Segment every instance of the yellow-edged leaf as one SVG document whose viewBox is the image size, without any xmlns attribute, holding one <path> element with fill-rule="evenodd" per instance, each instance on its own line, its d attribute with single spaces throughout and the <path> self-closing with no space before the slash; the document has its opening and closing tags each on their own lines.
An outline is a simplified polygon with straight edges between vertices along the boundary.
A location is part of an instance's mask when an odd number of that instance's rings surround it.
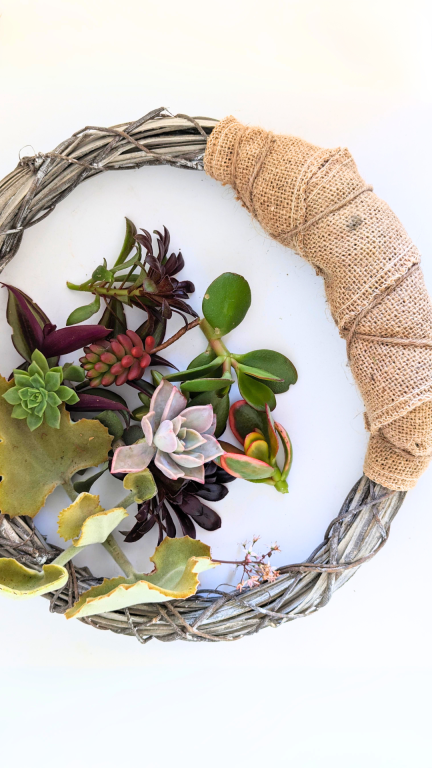
<svg viewBox="0 0 432 768">
<path fill-rule="evenodd" d="M 60 512 L 58 520 L 58 534 L 66 541 L 72 539 L 74 546 L 80 547 L 104 542 L 108 536 L 128 514 L 123 507 L 104 510 L 100 504 L 99 496 L 88 493 L 81 493 L 71 505 Z"/>
<path fill-rule="evenodd" d="M 25 420 L 11 418 L 12 408 L 1 395 L 13 386 L 13 381 L 9 383 L 0 376 L 0 473 L 2 477 L 0 484 L 0 508 L 3 513 L 11 516 L 24 515 L 34 517 L 44 504 L 47 497 L 59 484 L 69 480 L 78 470 L 99 465 L 107 459 L 112 440 L 106 428 L 97 420 L 82 419 L 73 423 L 64 405 L 60 406 L 61 416 L 60 429 L 54 429 L 44 424 L 31 433 Z"/>
<path fill-rule="evenodd" d="M 123 481 L 124 488 L 134 492 L 134 498 L 137 503 L 141 503 L 154 497 L 157 492 L 157 487 L 152 474 L 149 469 L 144 469 L 143 471 L 136 473 L 131 473 L 127 474 Z"/>
<path fill-rule="evenodd" d="M 64 586 L 68 580 L 68 572 L 64 567 L 51 564 L 43 566 L 42 573 L 32 570 L 21 564 L 16 560 L 12 558 L 0 558 L 0 594 L 1 594 L 13 599 L 26 599 L 57 590 Z"/>
<path fill-rule="evenodd" d="M 210 548 L 201 542 L 187 537 L 176 539 L 165 538 L 150 559 L 156 566 L 151 574 L 138 574 L 133 578 L 118 577 L 111 579 L 105 579 L 101 585 L 94 587 L 82 594 L 79 600 L 65 614 L 67 618 L 80 617 L 109 612 L 140 603 L 163 602 L 173 599 L 183 599 L 195 593 L 199 583 L 197 574 L 220 564 L 211 560 Z"/>
</svg>

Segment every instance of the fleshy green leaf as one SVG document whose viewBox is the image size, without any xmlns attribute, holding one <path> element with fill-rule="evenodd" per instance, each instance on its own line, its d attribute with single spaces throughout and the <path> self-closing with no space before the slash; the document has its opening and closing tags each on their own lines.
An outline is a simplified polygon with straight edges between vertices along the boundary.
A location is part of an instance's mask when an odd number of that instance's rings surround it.
<svg viewBox="0 0 432 768">
<path fill-rule="evenodd" d="M 36 430 L 41 426 L 43 421 L 43 417 L 42 415 L 38 415 L 34 412 L 30 412 L 27 417 L 27 425 L 31 432 L 35 431 Z"/>
<path fill-rule="evenodd" d="M 14 380 L 17 387 L 21 388 L 30 386 L 30 377 L 28 373 L 24 372 L 14 369 Z"/>
<path fill-rule="evenodd" d="M 51 370 L 46 374 L 45 379 L 45 385 L 42 379 L 40 386 L 44 387 L 48 391 L 52 391 L 56 392 L 59 388 L 61 384 L 62 378 L 61 374 Z M 36 377 L 34 375 L 32 378 L 32 384 Z M 36 386 L 36 382 L 32 385 Z"/>
<path fill-rule="evenodd" d="M 60 412 L 58 407 L 53 406 L 48 403 L 45 408 L 44 413 L 45 420 L 48 426 L 55 429 L 60 429 Z"/>
<path fill-rule="evenodd" d="M 226 425 L 229 413 L 230 403 L 229 396 L 227 393 L 220 398 L 215 390 L 201 393 L 194 397 L 190 404 L 192 406 L 197 406 L 211 404 L 217 419 L 215 434 L 216 438 L 220 437 L 226 429 Z"/>
<path fill-rule="evenodd" d="M 131 445 L 140 440 L 144 437 L 142 428 L 138 425 L 132 425 L 124 431 L 122 438 L 126 445 Z"/>
<path fill-rule="evenodd" d="M 184 371 L 177 372 L 164 376 L 164 379 L 168 381 L 188 381 L 200 378 L 205 377 L 207 373 L 210 373 L 222 365 L 224 359 L 221 355 L 205 365 L 194 368 L 189 368 Z"/>
<path fill-rule="evenodd" d="M 49 370 L 49 366 L 46 358 L 40 350 L 36 349 L 32 354 L 31 358 L 32 362 L 29 368 L 30 376 L 33 373 L 32 368 L 33 364 L 37 365 L 42 375 L 46 374 Z"/>
<path fill-rule="evenodd" d="M 188 370 L 202 366 L 206 365 L 212 362 L 217 356 L 211 346 L 209 346 L 206 351 L 200 354 L 195 358 L 191 362 L 188 366 Z"/>
<path fill-rule="evenodd" d="M 260 349 L 241 355 L 234 355 L 235 359 L 240 363 L 245 365 L 259 368 L 268 371 L 282 380 L 279 382 L 267 382 L 267 386 L 276 394 L 282 393 L 288 390 L 289 386 L 296 383 L 298 377 L 296 369 L 290 360 L 285 356 L 278 352 L 265 349 Z"/>
<path fill-rule="evenodd" d="M 128 514 L 123 507 L 104 510 L 99 503 L 99 497 L 88 493 L 81 493 L 71 505 L 60 512 L 58 520 L 58 534 L 66 541 L 72 539 L 74 546 L 80 547 L 104 542 L 108 536 Z"/>
<path fill-rule="evenodd" d="M 202 392 L 218 390 L 234 384 L 234 380 L 223 378 L 205 378 L 201 379 L 195 379 L 190 381 L 186 381 L 181 384 L 180 388 L 182 392 Z"/>
<path fill-rule="evenodd" d="M 66 363 L 63 367 L 63 379 L 75 382 L 82 383 L 85 378 L 85 372 L 81 366 L 74 365 L 73 363 Z"/>
<path fill-rule="evenodd" d="M 204 316 L 208 323 L 214 328 L 218 335 L 222 336 L 228 333 L 240 324 L 244 318 L 251 304 L 251 293 L 249 285 L 245 278 L 235 273 L 228 272 L 221 275 L 209 285 L 204 296 L 202 307 Z"/>
<path fill-rule="evenodd" d="M 255 480 L 270 478 L 274 472 L 274 468 L 270 466 L 266 463 L 257 459 L 249 457 L 243 454 L 237 454 L 226 453 L 221 456 L 219 460 L 222 468 L 234 476 L 240 478 L 247 480 Z"/>
<path fill-rule="evenodd" d="M 74 484 L 74 490 L 78 493 L 89 493 L 90 489 L 101 476 L 107 471 L 108 467 L 108 462 L 106 461 L 102 466 L 101 472 L 96 472 L 88 477 L 84 480 L 77 480 Z M 86 470 L 82 470 L 77 474 L 83 474 L 81 473 Z"/>
<path fill-rule="evenodd" d="M 114 439 L 118 439 L 122 437 L 124 430 L 122 422 L 117 412 L 109 410 L 106 410 L 99 413 L 95 418 L 95 419 L 99 421 L 107 428 L 109 433 Z"/>
<path fill-rule="evenodd" d="M 284 451 L 284 458 L 285 456 L 284 465 L 281 475 L 282 475 L 282 480 L 285 480 L 288 475 L 291 468 L 292 463 L 293 453 L 291 441 L 287 432 L 283 426 L 279 423 L 275 423 L 275 427 L 281 439 Z"/>
<path fill-rule="evenodd" d="M 253 408 L 243 399 L 234 403 L 231 407 L 229 414 L 229 421 L 231 430 L 239 442 L 243 444 L 247 435 L 258 430 L 267 437 L 267 419 L 264 413 Z"/>
<path fill-rule="evenodd" d="M 73 486 L 75 491 L 79 494 L 84 493 L 88 493 L 91 489 L 94 483 L 107 471 L 108 467 L 108 462 L 106 462 L 102 469 L 98 472 L 81 481 L 74 482 Z"/>
<path fill-rule="evenodd" d="M 237 369 L 248 375 L 258 379 L 263 379 L 267 381 L 280 381 L 280 379 L 276 376 L 267 371 L 249 366 L 239 363 Z"/>
<path fill-rule="evenodd" d="M 101 281 L 111 283 L 114 279 L 114 275 L 111 271 L 107 269 L 106 259 L 103 259 L 103 264 L 97 267 L 92 274 L 92 281 Z"/>
<path fill-rule="evenodd" d="M 99 586 L 93 587 L 82 595 L 78 601 L 65 614 L 67 618 L 88 616 L 122 609 L 132 605 L 145 603 L 162 602 L 173 599 L 184 599 L 195 593 L 199 583 L 197 574 L 201 572 L 217 566 L 217 562 L 212 561 L 209 547 L 201 542 L 187 537 L 172 539 L 167 537 L 156 549 L 154 554 L 150 559 L 155 565 L 155 570 L 149 574 L 138 574 L 133 578 L 128 579 L 122 576 L 112 579 L 107 579 Z"/>
<path fill-rule="evenodd" d="M 55 392 L 62 402 L 69 404 L 67 405 L 72 405 L 79 402 L 79 397 L 76 392 L 72 389 L 63 385 L 58 388 Z"/>
<path fill-rule="evenodd" d="M 237 370 L 238 385 L 240 392 L 243 398 L 254 408 L 263 412 L 267 403 L 272 411 L 276 406 L 276 401 L 275 396 L 271 389 L 260 381 L 249 376 Z"/>
<path fill-rule="evenodd" d="M 41 572 L 34 571 L 21 564 L 16 560 L 12 558 L 0 558 L 0 593 L 13 599 L 26 599 L 61 589 L 68 582 L 69 574 L 65 568 L 57 565 L 44 565 Z"/>
<path fill-rule="evenodd" d="M 10 404 L 13 405 L 19 405 L 21 402 L 21 400 L 18 387 L 14 386 L 13 388 L 8 390 L 3 396 L 6 401 Z"/>
<path fill-rule="evenodd" d="M 124 488 L 129 491 L 133 491 L 135 500 L 138 503 L 142 503 L 154 497 L 157 492 L 157 487 L 152 474 L 149 469 L 144 469 L 143 471 L 136 473 L 131 473 L 127 474 L 123 481 Z"/>
<path fill-rule="evenodd" d="M 69 326 L 77 324 L 87 320 L 95 314 L 100 311 L 100 296 L 97 294 L 95 297 L 94 301 L 89 304 L 76 308 L 69 316 L 66 322 L 66 326 Z"/>
<path fill-rule="evenodd" d="M 101 325 L 112 330 L 114 338 L 116 337 L 121 333 L 126 333 L 127 325 L 123 304 L 117 299 L 114 297 L 110 299 L 98 324 Z"/>
<path fill-rule="evenodd" d="M 255 440 L 250 446 L 247 450 L 247 456 L 261 461 L 265 463 L 269 463 L 269 449 L 265 439 L 260 440 Z"/>
<path fill-rule="evenodd" d="M 17 419 L 26 419 L 29 414 L 29 411 L 28 411 L 24 408 L 22 404 L 19 404 L 14 406 L 11 414 L 12 418 Z"/>
<path fill-rule="evenodd" d="M 34 517 L 44 504 L 47 497 L 58 485 L 69 480 L 78 470 L 98 465 L 107 460 L 112 439 L 103 425 L 95 421 L 83 419 L 75 423 L 72 423 L 64 405 L 60 406 L 61 422 L 58 430 L 43 427 L 30 433 L 25 422 L 11 418 L 12 407 L 0 396 L 0 463 L 2 479 L 0 483 L 0 508 L 4 514 L 14 515 L 27 515 Z M 13 386 L 0 376 L 0 395 Z"/>
<path fill-rule="evenodd" d="M 125 217 L 126 223 L 126 231 L 124 240 L 122 248 L 120 253 L 116 261 L 114 266 L 116 267 L 123 264 L 126 260 L 133 248 L 136 244 L 135 237 L 137 233 L 137 229 L 131 220 Z"/>
<path fill-rule="evenodd" d="M 144 416 L 148 414 L 149 410 L 148 406 L 143 405 L 143 406 L 138 407 L 132 411 L 132 418 L 137 421 L 141 421 Z"/>
</svg>

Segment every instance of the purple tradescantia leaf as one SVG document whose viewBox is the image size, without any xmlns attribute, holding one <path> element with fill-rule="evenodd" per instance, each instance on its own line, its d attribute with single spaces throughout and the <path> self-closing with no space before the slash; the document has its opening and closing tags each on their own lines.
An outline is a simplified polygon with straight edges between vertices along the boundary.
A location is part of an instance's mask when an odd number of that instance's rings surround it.
<svg viewBox="0 0 432 768">
<path fill-rule="evenodd" d="M 79 402 L 71 406 L 68 406 L 68 410 L 73 411 L 93 411 L 116 410 L 128 411 L 127 407 L 121 403 L 99 396 L 76 392 L 79 398 Z"/>
<path fill-rule="evenodd" d="M 62 328 L 58 330 L 54 330 L 43 339 L 41 350 L 46 357 L 50 357 L 68 354 L 95 342 L 106 338 L 112 331 L 100 325 L 83 325 Z"/>
<path fill-rule="evenodd" d="M 12 340 L 18 352 L 26 359 L 30 362 L 32 353 L 35 349 L 39 348 L 43 342 L 43 327 L 49 320 L 39 307 L 24 293 L 13 286 L 3 283 L 2 285 L 8 289 L 9 295 L 7 313 L 7 319 L 13 330 Z"/>
</svg>

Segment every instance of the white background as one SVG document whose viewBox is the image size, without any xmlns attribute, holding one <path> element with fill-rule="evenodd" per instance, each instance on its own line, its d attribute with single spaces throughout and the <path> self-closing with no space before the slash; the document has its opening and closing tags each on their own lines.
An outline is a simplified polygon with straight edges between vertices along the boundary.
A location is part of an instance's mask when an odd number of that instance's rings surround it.
<svg viewBox="0 0 432 768">
<path fill-rule="evenodd" d="M 148 644 L 102 632 L 48 613 L 46 601 L 0 602 L 1 753 L 3 765 L 60 766 L 174 765 L 243 766 L 249 762 L 306 768 L 430 766 L 430 563 L 432 472 L 428 472 L 408 496 L 384 550 L 335 596 L 328 607 L 313 617 L 231 644 Z M 217 3 L 95 0 L 0 0 L 0 179 L 16 166 L 19 152 L 47 151 L 85 124 L 110 125 L 133 119 L 162 104 L 172 111 L 219 117 L 232 113 L 244 122 L 298 135 L 321 146 L 349 146 L 366 181 L 392 206 L 423 253 L 426 281 L 432 293 L 431 229 L 430 224 L 431 14 L 426 1 L 328 0 L 221 0 Z M 186 259 L 185 275 L 197 283 L 192 302 L 198 311 L 207 283 L 227 268 L 244 274 L 252 286 L 253 304 L 245 325 L 230 335 L 229 344 L 236 351 L 269 346 L 289 354 L 299 369 L 299 383 L 279 399 L 277 418 L 289 428 L 296 454 L 287 497 L 237 481 L 222 505 L 223 527 L 219 533 L 201 535 L 219 557 L 237 554 L 239 541 L 261 533 L 264 546 L 276 538 L 283 549 L 279 565 L 308 556 L 360 473 L 367 437 L 363 427 L 362 405 L 345 362 L 345 350 L 325 306 L 322 282 L 300 258 L 269 240 L 234 199 L 233 193 L 200 174 L 161 167 L 99 176 L 81 186 L 42 223 L 25 234 L 19 253 L 1 277 L 30 293 L 61 328 L 81 297 L 65 288 L 66 279 L 81 283 L 103 258 L 115 258 L 122 240 L 125 214 L 150 231 L 166 223 Z M 11 347 L 4 315 L 6 292 L 0 290 L 0 361 L 3 375 L 20 360 Z M 55 540 L 55 516 L 65 499 L 59 490 L 38 517 L 38 525 Z M 181 365 L 204 347 L 197 329 L 168 355 Z M 103 552 L 91 555 L 95 572 L 113 573 Z M 143 566 L 154 542 L 148 541 L 130 556 Z M 206 578 L 213 584 L 235 575 L 229 570 Z M 109 489 L 100 485 L 102 499 L 109 499 Z"/>
</svg>

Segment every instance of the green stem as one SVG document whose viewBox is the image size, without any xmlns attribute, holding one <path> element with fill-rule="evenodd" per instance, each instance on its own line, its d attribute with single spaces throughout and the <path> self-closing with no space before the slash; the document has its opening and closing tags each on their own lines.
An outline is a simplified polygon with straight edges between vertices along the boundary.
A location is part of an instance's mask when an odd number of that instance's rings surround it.
<svg viewBox="0 0 432 768">
<path fill-rule="evenodd" d="M 203 318 L 200 322 L 200 327 L 202 331 L 206 337 L 217 356 L 230 357 L 230 352 L 220 338 L 220 333 L 209 324 L 207 320 Z"/>
<path fill-rule="evenodd" d="M 112 533 L 111 533 L 102 545 L 129 579 L 137 574 L 132 565 L 116 541 Z M 62 565 L 66 563 L 80 551 L 85 547 L 76 547 L 72 545 L 62 553 L 54 562 L 55 564 Z M 69 480 L 62 484 L 70 499 L 73 501 L 79 496 L 74 489 L 72 482 Z M 129 492 L 116 506 L 126 508 L 134 502 L 134 492 Z"/>
<path fill-rule="evenodd" d="M 128 579 L 137 575 L 133 566 L 116 541 L 112 533 L 110 533 L 103 545 L 102 545 L 111 556 L 124 573 Z"/>
<path fill-rule="evenodd" d="M 129 507 L 135 500 L 135 493 L 136 492 L 132 491 L 126 495 L 121 501 L 116 504 L 116 507 L 120 507 L 125 508 Z"/>
<path fill-rule="evenodd" d="M 68 480 L 63 482 L 62 484 L 65 491 L 71 500 L 71 501 L 75 501 L 79 494 L 74 489 L 72 481 L 70 479 Z"/>
<path fill-rule="evenodd" d="M 54 565 L 63 566 L 73 558 L 73 557 L 86 547 L 84 546 L 77 546 L 71 545 L 60 554 L 51 564 Z"/>
</svg>

